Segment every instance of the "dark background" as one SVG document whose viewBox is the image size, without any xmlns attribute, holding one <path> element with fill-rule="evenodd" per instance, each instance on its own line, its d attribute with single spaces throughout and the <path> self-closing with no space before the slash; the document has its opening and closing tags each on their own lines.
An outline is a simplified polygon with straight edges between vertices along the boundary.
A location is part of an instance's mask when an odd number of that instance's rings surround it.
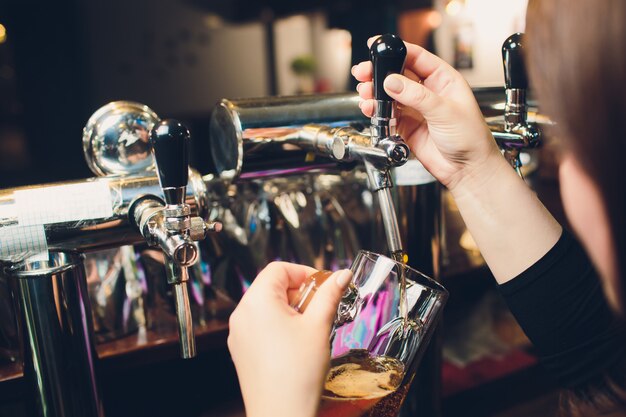
<svg viewBox="0 0 626 417">
<path fill-rule="evenodd" d="M 77 0 L 54 1 L 4 0 L 0 2 L 0 23 L 6 27 L 7 39 L 0 46 L 0 189 L 14 186 L 88 177 L 92 176 L 84 161 L 81 146 L 82 129 L 92 113 L 105 104 L 97 87 L 111 83 L 101 71 L 95 80 L 92 54 L 114 58 L 116 51 L 93 43 L 93 37 L 89 37 L 86 15 L 95 3 Z M 369 36 L 395 30 L 395 17 L 399 10 L 430 7 L 432 0 L 374 2 L 369 0 L 362 1 L 222 0 L 185 0 L 186 4 L 201 13 L 217 13 L 229 23 L 242 24 L 253 21 L 265 23 L 267 70 L 266 90 L 270 95 L 276 92 L 276 74 L 273 66 L 272 35 L 271 27 L 273 19 L 299 12 L 322 11 L 327 13 L 329 26 L 348 29 L 352 33 L 353 64 L 367 59 L 367 49 L 362 47 Z M 162 114 L 155 108 L 160 117 L 177 117 L 187 123 L 194 138 L 192 165 L 204 172 L 210 169 L 207 155 L 208 115 L 206 109 L 191 109 L 180 114 Z M 146 10 L 146 16 L 136 16 L 132 24 L 166 30 L 168 22 L 154 22 L 150 20 L 150 12 Z M 177 80 L 175 75 L 165 79 L 155 79 L 153 91 L 158 96 L 158 91 L 176 87 Z M 101 7 L 116 7 L 116 13 L 124 14 L 130 1 L 107 1 Z M 110 30 L 125 30 L 111 20 Z M 120 97 L 141 102 L 141 97 Z M 154 1 L 154 7 L 159 7 L 160 1 Z M 156 56 L 161 53 L 157 44 Z"/>
</svg>

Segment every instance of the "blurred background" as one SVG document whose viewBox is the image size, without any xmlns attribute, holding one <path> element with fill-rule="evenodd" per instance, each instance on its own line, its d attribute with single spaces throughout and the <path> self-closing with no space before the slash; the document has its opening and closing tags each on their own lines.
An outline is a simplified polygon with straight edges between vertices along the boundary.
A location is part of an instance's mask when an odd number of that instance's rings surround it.
<svg viewBox="0 0 626 417">
<path fill-rule="evenodd" d="M 131 100 L 146 104 L 163 117 L 177 117 L 188 123 L 196 140 L 193 165 L 205 173 L 209 113 L 219 99 L 351 90 L 355 85 L 349 74 L 351 65 L 367 59 L 366 41 L 370 36 L 387 32 L 397 33 L 404 39 L 432 50 L 460 69 L 473 86 L 502 85 L 503 80 L 499 50 L 503 39 L 513 32 L 523 30 L 526 0 L 394 0 L 385 2 L 340 0 L 305 1 L 275 0 L 112 0 L 104 2 L 73 0 L 46 2 L 27 0 L 1 0 L 0 5 L 0 188 L 18 185 L 86 177 L 90 175 L 79 147 L 82 129 L 90 115 L 99 107 L 112 100 Z"/>
</svg>

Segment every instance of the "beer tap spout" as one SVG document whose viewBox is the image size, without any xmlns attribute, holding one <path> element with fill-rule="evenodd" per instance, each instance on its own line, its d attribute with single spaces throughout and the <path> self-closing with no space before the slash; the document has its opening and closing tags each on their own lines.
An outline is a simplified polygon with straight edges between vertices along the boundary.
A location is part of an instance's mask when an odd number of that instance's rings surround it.
<svg viewBox="0 0 626 417">
<path fill-rule="evenodd" d="M 198 260 L 198 252 L 195 241 L 204 239 L 208 232 L 221 230 L 221 225 L 217 223 L 205 223 L 201 217 L 192 217 L 189 205 L 185 201 L 189 170 L 188 161 L 188 148 L 190 137 L 188 130 L 179 122 L 172 120 L 164 120 L 155 125 L 150 134 L 150 138 L 159 180 L 164 196 L 164 201 L 154 196 L 148 195 L 137 199 L 129 210 L 129 215 L 149 245 L 160 247 L 164 251 L 166 262 L 167 282 L 173 287 L 178 325 L 181 355 L 184 359 L 196 356 L 196 350 L 193 323 L 189 301 L 187 282 L 189 278 L 188 267 L 194 265 Z"/>
</svg>

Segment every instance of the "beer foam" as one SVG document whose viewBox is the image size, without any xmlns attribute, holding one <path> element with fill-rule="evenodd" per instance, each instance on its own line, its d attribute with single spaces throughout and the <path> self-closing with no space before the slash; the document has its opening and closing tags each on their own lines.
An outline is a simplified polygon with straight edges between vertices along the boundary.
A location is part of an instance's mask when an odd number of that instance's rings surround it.
<svg viewBox="0 0 626 417">
<path fill-rule="evenodd" d="M 332 398 L 336 400 L 341 398 L 352 399 L 358 398 L 363 399 L 372 399 L 381 398 L 389 394 L 398 388 L 397 382 L 401 380 L 399 372 L 395 370 L 391 369 L 383 371 L 373 372 L 369 370 L 362 369 L 361 365 L 353 363 L 346 363 L 332 368 L 330 375 L 325 385 L 325 390 L 340 398 Z M 396 384 L 392 383 L 396 380 Z"/>
</svg>

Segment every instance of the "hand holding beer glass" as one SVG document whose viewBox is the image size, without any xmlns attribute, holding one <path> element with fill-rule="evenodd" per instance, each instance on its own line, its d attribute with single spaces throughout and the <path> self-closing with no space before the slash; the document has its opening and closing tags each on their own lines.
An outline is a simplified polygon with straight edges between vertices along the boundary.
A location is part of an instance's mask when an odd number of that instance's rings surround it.
<svg viewBox="0 0 626 417">
<path fill-rule="evenodd" d="M 318 417 L 396 416 L 411 383 L 420 360 L 439 319 L 448 294 L 440 284 L 408 266 L 379 254 L 360 251 L 351 268 L 353 278 L 339 305 L 335 322 L 330 335 L 331 353 L 331 366 L 325 382 Z M 330 275 L 330 271 L 320 271 L 312 275 L 302 286 L 299 296 L 292 305 L 298 311 L 304 311 L 318 286 Z"/>
</svg>

